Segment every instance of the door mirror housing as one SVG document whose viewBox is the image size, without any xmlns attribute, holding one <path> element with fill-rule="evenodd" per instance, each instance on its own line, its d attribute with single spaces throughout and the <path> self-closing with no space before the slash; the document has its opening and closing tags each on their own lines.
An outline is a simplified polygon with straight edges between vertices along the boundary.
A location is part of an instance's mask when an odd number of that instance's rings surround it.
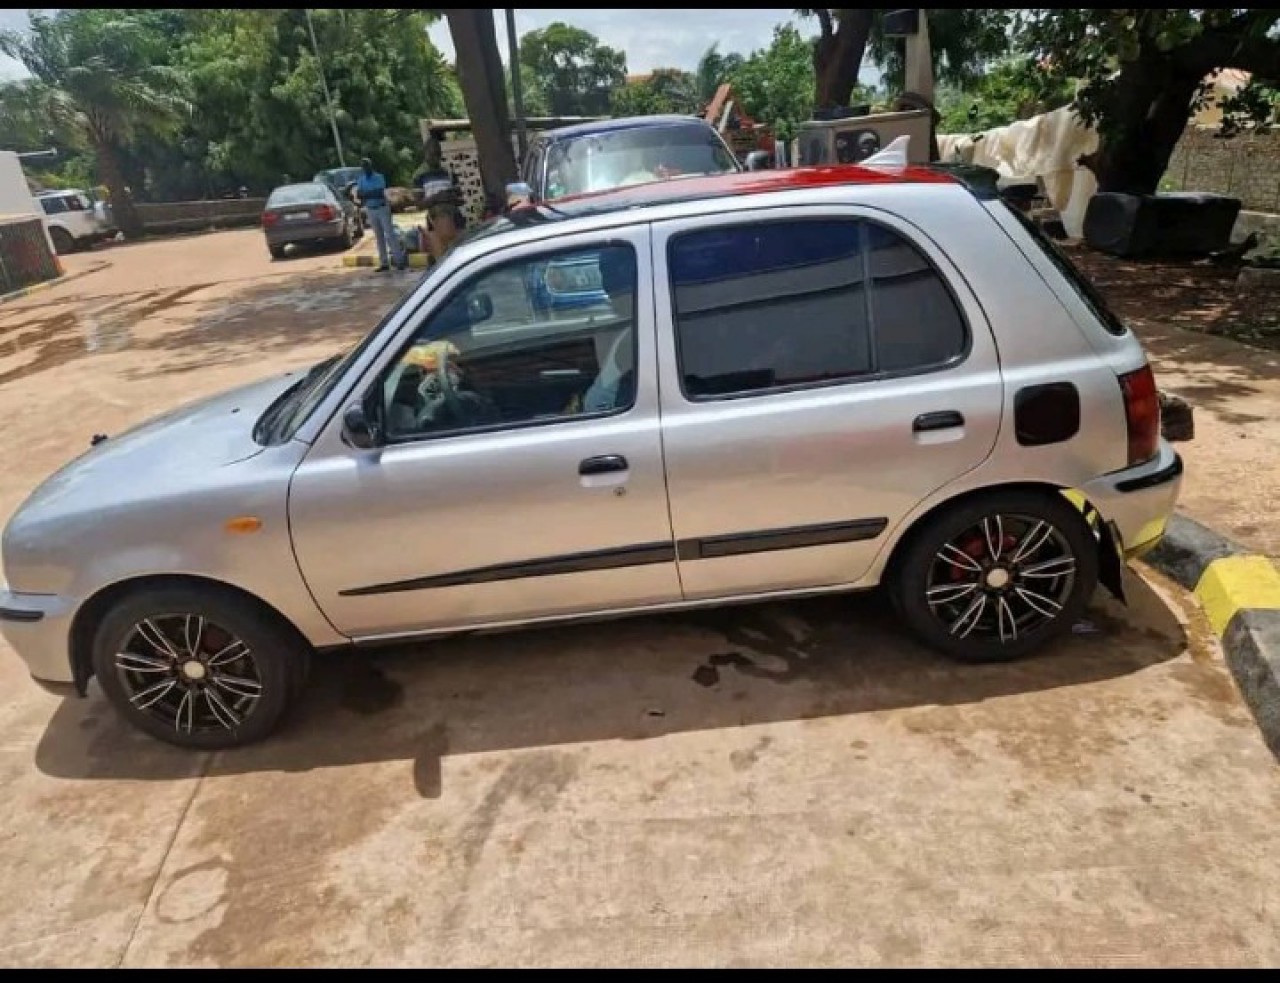
<svg viewBox="0 0 1280 983">
<path fill-rule="evenodd" d="M 751 151 L 747 156 L 745 164 L 748 171 L 755 171 L 771 169 L 773 161 L 772 156 L 768 151 L 762 150 Z"/>
<path fill-rule="evenodd" d="M 381 445 L 383 439 L 380 430 L 362 403 L 351 404 L 344 412 L 342 420 L 342 430 L 343 438 L 349 445 L 359 449 L 372 449 Z"/>
</svg>

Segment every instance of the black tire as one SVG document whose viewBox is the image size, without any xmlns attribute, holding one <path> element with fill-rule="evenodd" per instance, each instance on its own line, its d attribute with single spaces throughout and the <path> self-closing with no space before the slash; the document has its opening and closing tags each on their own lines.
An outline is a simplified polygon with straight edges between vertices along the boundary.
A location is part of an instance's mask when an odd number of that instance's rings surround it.
<svg viewBox="0 0 1280 983">
<path fill-rule="evenodd" d="M 145 589 L 119 600 L 103 619 L 95 635 L 92 654 L 94 672 L 103 691 L 118 712 L 135 727 L 160 740 L 188 749 L 217 750 L 249 745 L 272 734 L 303 687 L 310 663 L 310 648 L 296 632 L 267 609 L 220 589 L 180 587 Z M 187 616 L 202 618 L 196 641 L 203 667 L 194 681 L 181 667 L 191 661 L 179 632 L 171 628 Z M 158 625 L 174 648 L 167 653 L 150 641 Z M 119 659 L 147 660 L 147 668 L 134 672 L 117 664 Z M 145 691 L 159 688 L 169 681 L 173 683 L 154 700 L 146 700 Z M 220 663 L 226 674 L 213 669 L 214 660 L 228 650 L 234 654 Z M 184 711 L 183 694 L 190 694 L 190 707 Z M 160 663 L 173 663 L 167 673 Z"/>
<path fill-rule="evenodd" d="M 351 248 L 357 239 L 350 220 L 344 224 L 343 233 L 339 240 L 340 247 L 345 250 Z"/>
<path fill-rule="evenodd" d="M 1019 490 L 994 491 L 940 512 L 913 531 L 889 584 L 898 613 L 925 644 L 957 660 L 972 663 L 1008 661 L 1023 657 L 1067 630 L 1080 618 L 1097 585 L 1098 549 L 1095 536 L 1081 512 L 1060 495 Z M 1037 522 L 1054 529 L 1044 544 L 1022 557 L 1016 551 L 1038 539 Z M 963 548 L 975 536 L 979 538 L 977 549 Z M 996 561 L 992 559 L 991 539 L 997 540 Z M 956 619 L 971 613 L 974 625 Z M 963 593 L 970 582 L 976 587 L 972 595 Z M 1064 558 L 1068 551 L 1073 563 L 1069 570 Z M 971 571 L 968 560 L 980 569 Z"/>
<path fill-rule="evenodd" d="M 55 227 L 50 230 L 50 236 L 56 251 L 58 255 L 67 255 L 77 251 L 77 243 L 74 237 L 64 229 Z"/>
<path fill-rule="evenodd" d="M 362 239 L 365 234 L 365 225 L 361 216 L 357 214 L 355 221 L 355 237 L 357 240 Z"/>
<path fill-rule="evenodd" d="M 280 246 L 269 246 L 269 252 L 272 258 L 278 260 L 284 258 L 286 253 L 286 247 L 282 245 Z"/>
</svg>

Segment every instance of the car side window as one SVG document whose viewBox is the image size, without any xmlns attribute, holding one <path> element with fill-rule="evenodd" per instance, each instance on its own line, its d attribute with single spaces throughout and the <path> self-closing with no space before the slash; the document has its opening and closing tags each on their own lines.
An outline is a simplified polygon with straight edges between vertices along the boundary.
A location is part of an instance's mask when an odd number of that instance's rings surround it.
<svg viewBox="0 0 1280 983">
<path fill-rule="evenodd" d="M 851 219 L 774 221 L 693 231 L 673 237 L 669 250 L 677 347 L 683 391 L 695 400 L 861 380 L 940 367 L 962 356 L 968 343 L 967 325 L 948 287 L 926 257 L 899 233 L 874 223 Z"/>
<path fill-rule="evenodd" d="M 66 204 L 63 199 L 55 197 L 49 197 L 40 199 L 42 207 L 46 214 L 59 214 L 67 211 Z"/>
<path fill-rule="evenodd" d="M 636 387 L 636 257 L 631 245 L 613 243 L 505 263 L 476 274 L 429 317 L 381 383 L 382 417 L 386 438 L 392 442 L 620 413 L 634 406 Z"/>
</svg>

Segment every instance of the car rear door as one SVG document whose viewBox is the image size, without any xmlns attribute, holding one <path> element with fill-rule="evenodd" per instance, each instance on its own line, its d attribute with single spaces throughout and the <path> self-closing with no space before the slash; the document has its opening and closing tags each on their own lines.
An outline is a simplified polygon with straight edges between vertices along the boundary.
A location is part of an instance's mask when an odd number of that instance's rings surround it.
<svg viewBox="0 0 1280 983">
<path fill-rule="evenodd" d="M 654 235 L 664 446 L 671 511 L 684 595 L 691 599 L 854 584 L 866 571 L 896 527 L 922 499 L 982 463 L 992 453 L 1000 424 L 1003 390 L 994 341 L 981 308 L 950 261 L 918 228 L 882 210 L 826 206 L 747 211 L 658 223 Z"/>
</svg>

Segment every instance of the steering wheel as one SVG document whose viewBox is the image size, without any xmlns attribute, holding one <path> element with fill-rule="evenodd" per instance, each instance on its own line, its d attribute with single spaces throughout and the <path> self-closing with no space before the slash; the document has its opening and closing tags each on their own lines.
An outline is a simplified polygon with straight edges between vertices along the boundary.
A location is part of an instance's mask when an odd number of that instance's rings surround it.
<svg viewBox="0 0 1280 983">
<path fill-rule="evenodd" d="M 433 373 L 424 377 L 418 388 L 419 396 L 422 402 L 417 421 L 420 428 L 432 425 L 438 426 L 443 416 L 457 426 L 470 423 L 470 415 L 455 386 L 448 370 L 448 354 L 441 352 Z M 436 410 L 438 406 L 443 408 L 443 414 Z"/>
</svg>

